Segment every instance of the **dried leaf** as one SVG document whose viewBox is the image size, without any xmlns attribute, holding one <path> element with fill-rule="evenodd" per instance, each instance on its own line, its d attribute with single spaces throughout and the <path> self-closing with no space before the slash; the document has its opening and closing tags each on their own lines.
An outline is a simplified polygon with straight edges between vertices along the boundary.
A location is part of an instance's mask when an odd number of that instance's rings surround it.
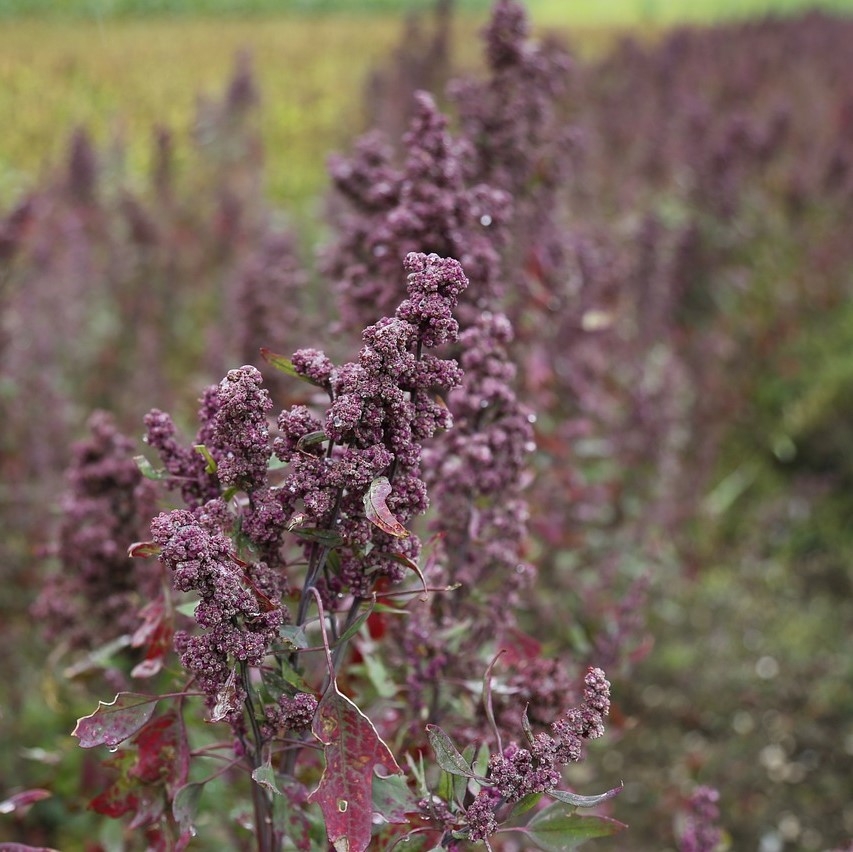
<svg viewBox="0 0 853 852">
<path fill-rule="evenodd" d="M 210 717 L 210 722 L 218 722 L 224 720 L 229 714 L 240 711 L 242 706 L 241 700 L 237 692 L 236 683 L 237 670 L 235 667 L 231 671 L 225 683 L 218 694 L 216 702 Z"/>
<path fill-rule="evenodd" d="M 91 748 L 99 745 L 116 746 L 136 733 L 151 719 L 158 700 L 142 694 L 123 692 L 118 694 L 113 701 L 108 703 L 100 702 L 97 711 L 78 720 L 72 735 L 79 738 L 81 748 Z"/>
<path fill-rule="evenodd" d="M 371 722 L 352 701 L 340 693 L 334 680 L 320 702 L 312 728 L 314 735 L 324 746 L 326 766 L 318 787 L 308 796 L 308 801 L 318 803 L 324 815 L 329 842 L 335 849 L 350 852 L 363 852 L 370 846 L 372 822 L 372 798 L 374 767 L 381 764 L 388 773 L 402 773 L 388 747 L 379 736 Z"/>
<path fill-rule="evenodd" d="M 363 498 L 365 512 L 368 520 L 388 534 L 400 538 L 409 537 L 409 532 L 392 513 L 388 507 L 386 502 L 392 491 L 391 485 L 387 477 L 381 476 L 373 480 Z"/>
</svg>

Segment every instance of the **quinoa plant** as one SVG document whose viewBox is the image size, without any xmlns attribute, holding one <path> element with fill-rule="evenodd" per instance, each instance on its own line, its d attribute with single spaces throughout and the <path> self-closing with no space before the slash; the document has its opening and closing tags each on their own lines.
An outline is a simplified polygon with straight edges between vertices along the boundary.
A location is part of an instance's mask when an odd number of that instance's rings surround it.
<svg viewBox="0 0 853 852">
<path fill-rule="evenodd" d="M 160 513 L 151 523 L 151 540 L 130 544 L 130 556 L 159 560 L 162 588 L 141 614 L 150 643 L 132 675 L 152 678 L 168 663 L 163 637 L 173 626 L 182 679 L 164 695 L 125 691 L 78 722 L 74 733 L 84 748 L 108 745 L 118 778 L 90 804 L 99 813 L 127 819 L 153 849 L 182 849 L 195 833 L 205 785 L 220 776 L 251 796 L 253 845 L 259 850 L 392 848 L 407 838 L 424 849 L 461 849 L 478 842 L 492 849 L 515 837 L 540 849 L 573 848 L 585 839 L 613 834 L 622 824 L 601 816 L 578 816 L 575 809 L 603 804 L 619 790 L 586 797 L 564 789 L 563 768 L 582 760 L 586 741 L 602 736 L 610 705 L 610 685 L 601 669 L 589 668 L 576 701 L 568 688 L 547 698 L 517 666 L 536 665 L 533 641 L 514 628 L 511 612 L 518 581 L 513 526 L 492 507 L 477 519 L 464 504 L 516 481 L 530 419 L 502 387 L 508 377 L 505 321 L 487 316 L 471 330 L 464 365 L 432 353 L 456 343 L 459 329 L 453 314 L 469 282 L 457 260 L 413 252 L 406 259 L 407 295 L 393 313 L 364 328 L 358 359 L 337 366 L 319 348 L 300 349 L 289 359 L 265 350 L 265 360 L 313 391 L 272 418 L 273 404 L 256 367 L 241 366 L 203 394 L 196 440 L 184 446 L 169 415 L 154 409 L 146 418 L 146 442 L 159 456 L 159 466 L 140 460 L 142 471 L 180 495 L 186 507 Z M 441 398 L 459 393 L 461 413 L 470 399 L 490 398 L 491 416 L 463 430 L 464 443 L 438 449 L 454 433 L 453 414 Z M 206 720 L 228 732 L 223 742 L 194 745 L 191 718 L 200 702 Z M 430 641 L 429 667 L 412 639 L 435 607 L 443 613 L 434 626 L 445 645 Z M 446 538 L 423 543 L 416 529 L 428 506 L 428 481 L 440 497 L 425 531 Z M 537 663 L 565 687 L 555 660 Z M 494 423 L 502 423 L 502 439 L 495 444 Z M 205 777 L 194 767 L 213 764 Z M 521 424 L 513 439 L 512 416 Z"/>
</svg>

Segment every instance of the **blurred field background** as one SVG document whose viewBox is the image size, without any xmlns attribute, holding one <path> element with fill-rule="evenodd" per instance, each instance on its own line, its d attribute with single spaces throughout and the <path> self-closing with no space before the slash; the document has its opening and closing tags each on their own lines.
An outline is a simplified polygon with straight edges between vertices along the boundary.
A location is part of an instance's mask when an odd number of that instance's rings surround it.
<svg viewBox="0 0 853 852">
<path fill-rule="evenodd" d="M 120 0 L 97 2 L 74 0 L 1 0 L 0 5 L 0 116 L 4 130 L 0 140 L 0 201 L 9 202 L 57 162 L 70 129 L 84 125 L 99 142 L 120 141 L 124 152 L 120 166 L 132 178 L 143 174 L 151 158 L 150 133 L 154 125 L 166 125 L 182 135 L 190 127 L 197 97 L 222 87 L 236 51 L 249 50 L 265 104 L 260 118 L 269 195 L 278 202 L 304 212 L 324 184 L 324 156 L 364 127 L 362 100 L 369 71 L 395 44 L 404 14 L 430 8 L 428 0 L 369 0 L 351 3 L 340 0 L 193 0 Z M 617 0 L 613 2 L 533 0 L 530 12 L 535 25 L 573 32 L 576 49 L 587 54 L 602 50 L 624 31 L 650 38 L 676 23 L 709 23 L 771 13 L 792 14 L 807 7 L 843 11 L 853 8 L 852 0 L 698 0 Z M 462 1 L 454 21 L 454 66 L 462 69 L 478 62 L 478 52 L 465 49 L 488 13 L 486 0 Z"/>
<path fill-rule="evenodd" d="M 99 294 L 98 311 L 84 323 L 69 308 L 48 349 L 28 352 L 35 377 L 5 378 L 0 388 L 11 412 L 3 440 L 7 471 L 2 496 L 5 578 L 1 617 L 8 653 L 0 665 L 0 792 L 43 784 L 57 793 L 22 819 L 0 815 L 0 840 L 26 838 L 68 850 L 122 847 L 120 827 L 101 824 L 83 809 L 98 771 L 66 736 L 77 716 L 90 711 L 93 700 L 84 680 L 64 685 L 34 635 L 27 609 L 38 589 L 33 529 L 48 536 L 57 518 L 56 488 L 70 438 L 83 435 L 87 403 L 122 403 L 127 429 L 152 405 L 192 408 L 198 389 L 239 354 L 235 341 L 204 338 L 197 330 L 228 323 L 228 307 L 212 303 L 257 232 L 252 221 L 230 241 L 186 237 L 207 226 L 205 189 L 224 165 L 244 159 L 253 165 L 226 186 L 247 212 L 264 207 L 264 217 L 296 227 L 299 254 L 311 269 L 314 248 L 323 238 L 327 155 L 346 146 L 370 124 L 365 106 L 371 72 L 399 48 L 404 9 L 431 8 L 431 3 L 252 0 L 69 2 L 0 0 L 0 211 L 10 216 L 25 193 L 37 187 L 57 208 L 76 154 L 71 134 L 84 127 L 95 142 L 101 211 L 79 225 L 95 233 L 113 226 L 124 187 L 145 197 L 157 179 L 157 127 L 172 130 L 175 182 L 188 201 L 169 209 L 173 259 L 122 271 L 123 281 L 166 299 L 176 268 L 186 286 L 169 309 L 160 318 L 170 350 L 147 380 L 144 341 L 119 358 L 128 318 L 137 317 L 141 305 L 122 303 L 120 289 Z M 853 836 L 853 616 L 851 570 L 853 555 L 853 306 L 841 203 L 804 192 L 807 212 L 801 218 L 780 166 L 733 218 L 701 211 L 707 250 L 726 257 L 724 264 L 705 258 L 708 290 L 721 301 L 742 289 L 733 335 L 746 359 L 730 366 L 734 403 L 722 419 L 720 449 L 680 546 L 690 557 L 663 570 L 650 606 L 654 650 L 617 687 L 621 732 L 596 751 L 607 772 L 627 785 L 613 812 L 635 829 L 600 848 L 659 852 L 672 848 L 672 817 L 681 787 L 696 780 L 719 786 L 733 851 L 829 850 Z M 792 15 L 816 8 L 850 15 L 853 2 L 620 0 L 612 2 L 534 0 L 528 5 L 536 28 L 558 27 L 582 59 L 602 59 L 629 33 L 645 44 L 662 43 L 675 24 L 709 25 L 774 13 Z M 233 140 L 218 105 L 240 51 L 247 50 L 261 105 L 245 120 L 261 144 L 245 149 L 242 127 Z M 485 19 L 488 3 L 467 2 L 454 17 L 451 49 L 453 72 L 480 67 L 475 35 Z M 639 201 L 675 230 L 687 217 L 677 176 Z M 47 448 L 36 478 L 13 487 L 15 442 L 30 438 Z M 618 221 L 627 242 L 638 232 L 615 189 L 601 221 Z M 78 274 L 120 262 L 98 244 Z M 115 256 L 137 255 L 134 239 L 119 236 Z M 791 210 L 767 206 L 767 197 L 790 199 Z M 655 543 L 664 554 L 676 545 L 667 539 Z M 828 296 L 810 276 L 835 287 Z M 809 85 L 791 96 L 809 99 Z M 582 647 L 583 636 L 560 641 Z"/>
</svg>

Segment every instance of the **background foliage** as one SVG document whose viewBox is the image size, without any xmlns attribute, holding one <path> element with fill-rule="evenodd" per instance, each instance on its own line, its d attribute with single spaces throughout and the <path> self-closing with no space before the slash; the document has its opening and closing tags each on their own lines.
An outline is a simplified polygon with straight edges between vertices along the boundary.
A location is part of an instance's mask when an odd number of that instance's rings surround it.
<svg viewBox="0 0 853 852">
<path fill-rule="evenodd" d="M 715 447 L 710 469 L 701 469 L 699 445 L 685 452 L 688 519 L 647 539 L 619 539 L 625 528 L 604 526 L 581 557 L 562 541 L 550 575 L 579 622 L 594 595 L 573 599 L 576 562 L 613 546 L 644 569 L 657 556 L 649 607 L 653 650 L 616 684 L 621 741 L 602 744 L 590 762 L 627 782 L 613 812 L 633 829 L 600 848 L 673 849 L 671 823 L 685 790 L 696 780 L 718 786 L 733 849 L 828 849 L 853 836 L 853 715 L 849 637 L 853 624 L 850 560 L 852 367 L 851 263 L 846 238 L 849 149 L 821 150 L 821 133 L 831 126 L 842 141 L 852 139 L 844 101 L 821 76 L 819 37 L 800 51 L 754 50 L 765 73 L 719 61 L 720 44 L 797 44 L 795 34 L 757 26 L 692 37 L 644 31 L 644 47 L 614 47 L 612 33 L 596 30 L 570 106 L 571 118 L 602 132 L 572 188 L 573 221 L 606 229 L 599 251 L 630 270 L 643 216 L 656 216 L 669 236 L 695 225 L 703 250 L 693 257 L 690 335 L 712 317 L 737 356 L 709 388 L 713 403 L 696 432 Z M 4 372 L 2 390 L 9 412 L 3 438 L 4 642 L 19 652 L 4 658 L 0 771 L 5 787 L 50 786 L 56 794 L 22 820 L 4 818 L 0 836 L 80 849 L 92 837 L 115 849 L 120 831 L 83 810 L 99 781 L 95 762 L 77 752 L 66 735 L 99 687 L 80 677 L 70 684 L 33 639 L 27 608 L 37 589 L 35 566 L 54 527 L 58 470 L 67 460 L 70 436 L 81 436 L 89 404 L 113 404 L 136 434 L 141 406 L 174 404 L 187 415 L 199 386 L 243 354 L 228 325 L 205 288 L 214 279 L 226 293 L 260 237 L 276 233 L 286 218 L 300 222 L 302 257 L 319 241 L 325 156 L 367 125 L 363 100 L 369 70 L 392 51 L 400 26 L 393 17 L 145 18 L 132 6 L 69 8 L 72 20 L 13 17 L 38 8 L 5 5 L 0 38 L 0 193 L 5 209 L 3 247 L 17 240 L 15 211 L 25 189 L 34 189 L 47 242 L 72 228 L 91 228 L 91 258 L 81 267 L 59 254 L 62 283 L 113 280 L 116 287 L 97 290 L 85 318 L 55 306 L 64 291 L 39 274 L 37 245 L 1 269 L 4 300 L 22 280 L 45 300 L 26 317 L 60 319 L 44 347 L 27 350 L 30 372 Z M 796 143 L 747 162 L 733 155 L 736 209 L 719 208 L 716 183 L 693 196 L 684 190 L 685 174 L 700 173 L 718 152 L 698 144 L 683 159 L 654 156 L 683 139 L 678 121 L 658 140 L 641 116 L 669 113 L 661 92 L 678 92 L 668 62 L 693 55 L 713 100 L 712 136 L 744 119 L 767 120 L 787 97 Z M 164 329 L 157 377 L 137 369 L 149 356 L 124 330 L 137 323 L 139 303 L 122 295 L 141 292 L 158 301 L 177 291 L 182 310 L 159 316 Z M 247 111 L 231 130 L 221 91 L 236 49 L 249 44 L 262 106 Z M 67 198 L 76 154 L 69 135 L 78 124 L 93 130 L 97 205 L 81 214 Z M 589 27 L 670 23 L 676 6 L 647 2 L 606 5 L 619 18 L 603 20 L 582 3 L 572 4 L 573 22 Z M 154 124 L 174 129 L 175 203 L 167 217 L 156 200 L 157 146 L 151 142 Z M 561 634 L 559 616 L 545 603 L 535 616 L 555 631 L 548 641 L 568 654 L 588 652 L 583 628 Z M 478 21 L 463 15 L 454 23 L 455 65 L 478 68 L 472 40 Z M 128 197 L 161 226 L 155 252 L 139 247 Z M 219 230 L 225 189 L 249 212 L 239 226 Z M 555 457 L 569 466 L 556 433 L 537 461 L 544 482 Z M 747 11 L 746 4 L 690 4 L 696 18 Z M 536 22 L 560 21 L 565 5 L 542 2 L 532 8 Z M 24 445 L 43 441 L 37 477 L 26 477 Z M 627 493 L 620 510 L 645 498 L 620 471 L 612 483 Z M 610 473 L 594 458 L 585 472 L 606 481 Z M 233 170 L 233 144 L 247 168 Z M 611 575 L 624 584 L 637 565 Z M 624 143 L 637 135 L 649 143 L 629 148 Z M 202 90 L 209 97 L 197 111 L 194 97 Z"/>
</svg>

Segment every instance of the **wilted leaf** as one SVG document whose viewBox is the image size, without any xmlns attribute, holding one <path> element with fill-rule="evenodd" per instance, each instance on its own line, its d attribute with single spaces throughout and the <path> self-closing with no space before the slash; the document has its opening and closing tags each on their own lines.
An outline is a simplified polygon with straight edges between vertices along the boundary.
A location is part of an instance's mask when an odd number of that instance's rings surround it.
<svg viewBox="0 0 853 852">
<path fill-rule="evenodd" d="M 79 738 L 81 748 L 91 748 L 99 745 L 116 746 L 136 733 L 151 719 L 158 699 L 136 693 L 122 692 L 110 703 L 99 702 L 99 707 L 94 713 L 79 719 L 71 735 Z"/>
<path fill-rule="evenodd" d="M 210 717 L 210 722 L 218 722 L 223 720 L 230 714 L 240 711 L 242 704 L 236 688 L 236 684 L 237 668 L 231 669 L 231 671 L 225 683 L 222 687 L 217 695 L 217 699 Z"/>
<path fill-rule="evenodd" d="M 18 793 L 8 798 L 0 803 L 0 814 L 8 814 L 16 811 L 23 812 L 37 802 L 50 797 L 53 795 L 49 790 L 38 788 L 33 788 Z"/>
<path fill-rule="evenodd" d="M 324 815 L 328 839 L 335 849 L 347 852 L 364 852 L 370 844 L 372 821 L 372 798 L 374 767 L 381 764 L 388 773 L 402 773 L 387 746 L 379 736 L 371 722 L 355 704 L 338 691 L 336 683 L 332 682 L 319 704 L 312 728 L 314 734 L 323 745 L 326 764 L 319 786 L 308 796 L 308 801 L 318 803 Z"/>
<path fill-rule="evenodd" d="M 599 837 L 612 836 L 627 827 L 618 821 L 598 816 L 578 816 L 572 806 L 560 802 L 556 802 L 534 815 L 528 824 L 522 828 L 512 828 L 511 831 L 522 833 L 526 836 L 528 842 L 543 852 L 567 852 L 577 848 L 588 840 Z"/>
<path fill-rule="evenodd" d="M 585 808 L 594 807 L 618 795 L 624 787 L 621 785 L 602 794 L 590 796 L 582 796 L 568 791 L 548 790 L 547 795 L 556 800 L 573 806 Z"/>
<path fill-rule="evenodd" d="M 437 761 L 440 767 L 450 774 L 474 777 L 474 772 L 446 733 L 438 726 L 430 724 L 426 728 L 431 746 L 436 756 Z"/>
<path fill-rule="evenodd" d="M 373 480 L 363 498 L 365 512 L 368 520 L 388 534 L 400 538 L 409 537 L 409 531 L 400 523 L 387 506 L 387 499 L 392 492 L 391 484 L 386 476 L 380 476 Z"/>
</svg>

